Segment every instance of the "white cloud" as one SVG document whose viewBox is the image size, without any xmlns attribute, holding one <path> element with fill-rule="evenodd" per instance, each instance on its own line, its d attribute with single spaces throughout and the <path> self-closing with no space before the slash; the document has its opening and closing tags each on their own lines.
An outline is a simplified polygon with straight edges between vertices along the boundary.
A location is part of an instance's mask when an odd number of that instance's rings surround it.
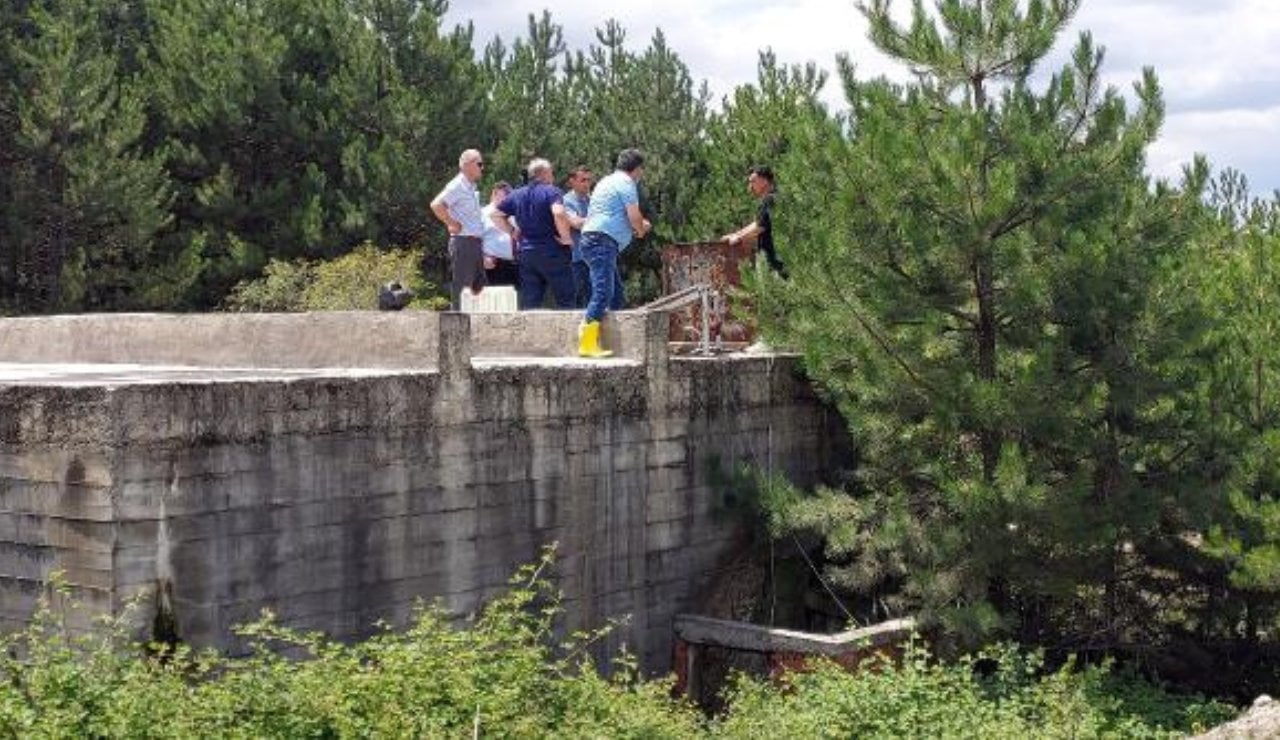
<svg viewBox="0 0 1280 740">
<path fill-rule="evenodd" d="M 1196 111 L 1168 116 L 1163 135 L 1148 151 L 1148 167 L 1153 174 L 1177 181 L 1183 165 L 1189 162 L 1195 151 L 1206 154 L 1217 170 L 1230 166 L 1245 173 L 1256 196 L 1268 196 L 1280 186 L 1280 149 L 1275 146 L 1280 130 L 1280 104 L 1264 109 L 1234 109 L 1207 111 Z"/>
<path fill-rule="evenodd" d="M 1280 140 L 1280 43 L 1280 17 L 1273 0 L 1086 0 L 1067 34 L 1062 37 L 1047 63 L 1056 67 L 1066 60 L 1079 30 L 1091 30 L 1096 43 L 1108 48 L 1104 71 L 1107 82 L 1127 91 L 1144 66 L 1154 66 L 1165 90 L 1168 123 L 1149 155 L 1152 174 L 1171 177 L 1198 152 L 1207 154 L 1216 168 L 1231 166 L 1244 172 L 1259 195 L 1280 188 L 1280 154 L 1273 143 Z M 766 4 L 747 0 L 617 0 L 611 4 L 582 0 L 563 0 L 551 6 L 536 0 L 455 0 L 447 22 L 474 21 L 479 45 L 496 34 L 508 40 L 526 31 L 528 15 L 549 7 L 570 48 L 584 48 L 594 40 L 594 29 L 615 17 L 627 30 L 630 45 L 645 47 L 657 27 L 663 29 L 670 45 L 689 67 L 695 80 L 707 80 L 716 98 L 730 93 L 734 86 L 755 80 L 758 49 L 771 47 L 783 63 L 800 64 L 811 61 L 833 73 L 837 53 L 849 53 L 862 76 L 888 74 L 901 79 L 902 71 L 873 49 L 866 37 L 865 23 L 851 0 L 783 0 Z M 826 96 L 831 103 L 839 103 L 838 84 L 833 79 Z"/>
</svg>

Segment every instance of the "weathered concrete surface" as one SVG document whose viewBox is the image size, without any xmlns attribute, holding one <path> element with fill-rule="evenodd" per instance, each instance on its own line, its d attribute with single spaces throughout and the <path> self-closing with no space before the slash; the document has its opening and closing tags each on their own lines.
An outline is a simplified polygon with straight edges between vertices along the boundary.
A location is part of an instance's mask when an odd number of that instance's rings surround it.
<svg viewBox="0 0 1280 740">
<path fill-rule="evenodd" d="M 0 320 L 0 363 L 82 363 L 257 368 L 431 368 L 436 361 L 440 314 L 426 311 L 384 312 L 348 311 L 299 314 L 88 314 Z"/>
<path fill-rule="evenodd" d="M 404 620 L 418 598 L 435 599 L 462 615 L 505 588 L 508 576 L 550 542 L 561 543 L 557 580 L 565 594 L 569 628 L 596 627 L 612 617 L 632 618 L 601 651 L 628 644 L 650 671 L 670 668 L 672 618 L 691 607 L 741 533 L 733 493 L 718 482 L 717 470 L 748 461 L 808 483 L 823 473 L 840 450 L 837 418 L 815 399 L 792 358 L 768 356 L 686 360 L 666 356 L 667 317 L 637 314 L 644 330 L 630 340 L 630 356 L 600 364 L 571 359 L 508 360 L 472 356 L 479 315 L 442 314 L 429 369 L 261 373 L 244 377 L 223 368 L 108 371 L 59 370 L 41 382 L 37 371 L 0 370 L 0 621 L 12 628 L 28 619 L 40 586 L 54 569 L 65 570 L 74 594 L 95 611 L 117 611 L 138 593 L 165 593 L 182 640 L 238 650 L 230 628 L 271 607 L 285 623 L 349 638 L 367 635 L 376 619 Z M 146 602 L 138 627 L 149 628 L 156 601 Z M 562 331 L 563 315 L 529 331 Z M 383 341 L 396 342 L 389 323 Z M 136 360 L 138 347 L 121 350 Z"/>
<path fill-rule="evenodd" d="M 79 386 L 153 385 L 180 382 L 245 382 L 315 378 L 359 377 L 392 375 L 404 371 L 370 368 L 244 368 L 140 365 L 134 364 L 84 364 L 62 363 L 52 364 L 0 362 L 0 385 Z"/>
<path fill-rule="evenodd" d="M 573 355 L 577 349 L 577 329 L 582 320 L 581 311 L 538 311 L 528 312 L 475 315 L 472 322 L 471 347 L 475 358 L 513 357 L 552 357 Z M 642 360 L 645 356 L 647 314 L 634 311 L 610 312 L 602 326 L 602 344 L 620 358 Z"/>
</svg>

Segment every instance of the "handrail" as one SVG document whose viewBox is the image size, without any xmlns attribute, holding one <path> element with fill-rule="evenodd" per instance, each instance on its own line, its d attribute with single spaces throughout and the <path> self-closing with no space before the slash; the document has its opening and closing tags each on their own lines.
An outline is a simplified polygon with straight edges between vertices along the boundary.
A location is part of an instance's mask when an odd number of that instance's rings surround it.
<svg viewBox="0 0 1280 740">
<path fill-rule="evenodd" d="M 705 283 L 696 283 L 669 295 L 661 297 L 647 304 L 640 306 L 638 310 L 649 312 L 654 311 L 674 311 L 701 302 L 701 321 L 699 346 L 692 354 L 703 355 L 713 355 L 710 338 L 710 325 L 711 297 L 714 292 L 710 285 Z"/>
</svg>

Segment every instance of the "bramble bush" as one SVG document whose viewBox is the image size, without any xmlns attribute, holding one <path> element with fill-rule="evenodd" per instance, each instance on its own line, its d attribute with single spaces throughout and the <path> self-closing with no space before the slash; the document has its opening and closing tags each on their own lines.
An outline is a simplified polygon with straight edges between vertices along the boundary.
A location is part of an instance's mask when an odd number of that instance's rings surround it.
<svg viewBox="0 0 1280 740">
<path fill-rule="evenodd" d="M 454 628 L 441 609 L 421 607 L 405 631 L 386 630 L 366 641 L 350 645 L 283 627 L 270 614 L 240 630 L 254 648 L 250 657 L 236 659 L 187 648 L 126 647 L 121 618 L 99 633 L 76 635 L 67 628 L 67 618 L 46 600 L 28 630 L 7 639 L 0 663 L 0 735 L 24 737 L 318 737 L 601 736 L 688 737 L 699 732 L 699 719 L 693 707 L 670 699 L 670 682 L 641 682 L 625 660 L 611 678 L 599 677 L 584 652 L 600 634 L 578 634 L 557 645 L 551 626 L 560 609 L 558 597 L 539 575 L 549 556 L 536 567 L 525 567 L 514 577 L 511 591 L 490 603 L 466 628 Z"/>
<path fill-rule="evenodd" d="M 714 724 L 714 735 L 727 738 L 773 737 L 944 738 L 1010 737 L 1027 738 L 1140 738 L 1179 737 L 1188 732 L 1200 732 L 1231 718 L 1236 710 L 1217 702 L 1170 694 L 1137 676 L 1115 669 L 1111 664 L 1080 666 L 1071 661 L 1053 672 L 1047 671 L 1041 652 L 1026 652 L 1010 645 L 998 645 L 948 664 L 935 661 L 924 646 L 910 643 L 899 665 L 881 664 L 854 674 L 828 662 L 809 672 L 789 674 L 776 684 L 741 679 L 728 691 L 728 714 Z"/>
<path fill-rule="evenodd" d="M 440 610 L 423 606 L 402 632 L 387 628 L 364 643 L 346 644 L 281 626 L 270 614 L 239 631 L 254 647 L 249 658 L 230 658 L 208 651 L 131 644 L 124 635 L 125 617 L 108 620 L 99 631 L 76 634 L 54 588 L 27 629 L 5 639 L 0 664 L 0 735 L 22 737 L 617 737 L 684 738 L 975 736 L 1060 737 L 1171 737 L 1225 720 L 1233 710 L 1217 703 L 1173 696 L 1107 666 L 1066 666 L 1048 673 L 1038 655 L 1003 646 L 944 666 L 919 647 L 908 644 L 903 662 L 852 675 L 829 663 L 773 684 L 740 676 L 730 690 L 725 716 L 706 719 L 688 702 L 671 697 L 671 680 L 641 681 L 630 657 L 616 658 L 612 677 L 600 676 L 585 651 L 603 632 L 576 634 L 557 642 L 553 624 L 561 612 L 559 596 L 541 574 L 553 562 L 550 553 L 513 576 L 512 588 L 460 628 Z"/>
<path fill-rule="evenodd" d="M 238 283 L 226 300 L 226 309 L 234 311 L 296 312 L 334 310 L 372 310 L 378 308 L 378 290 L 381 285 L 395 281 L 415 292 L 411 308 L 441 308 L 432 297 L 433 287 L 423 278 L 419 267 L 423 259 L 423 249 L 382 250 L 369 242 L 342 256 L 328 261 L 293 260 L 287 261 L 273 259 L 266 266 L 261 277 Z"/>
</svg>

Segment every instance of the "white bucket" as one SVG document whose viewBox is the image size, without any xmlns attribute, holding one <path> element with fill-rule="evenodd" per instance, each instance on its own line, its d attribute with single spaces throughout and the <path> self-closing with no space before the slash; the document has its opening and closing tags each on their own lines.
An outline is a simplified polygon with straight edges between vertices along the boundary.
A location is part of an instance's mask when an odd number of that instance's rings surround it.
<svg viewBox="0 0 1280 740">
<path fill-rule="evenodd" d="M 477 313 L 515 312 L 518 308 L 517 295 L 515 288 L 510 286 L 491 286 L 485 288 L 477 294 L 466 288 L 462 291 L 460 299 L 460 307 L 462 312 Z"/>
</svg>

